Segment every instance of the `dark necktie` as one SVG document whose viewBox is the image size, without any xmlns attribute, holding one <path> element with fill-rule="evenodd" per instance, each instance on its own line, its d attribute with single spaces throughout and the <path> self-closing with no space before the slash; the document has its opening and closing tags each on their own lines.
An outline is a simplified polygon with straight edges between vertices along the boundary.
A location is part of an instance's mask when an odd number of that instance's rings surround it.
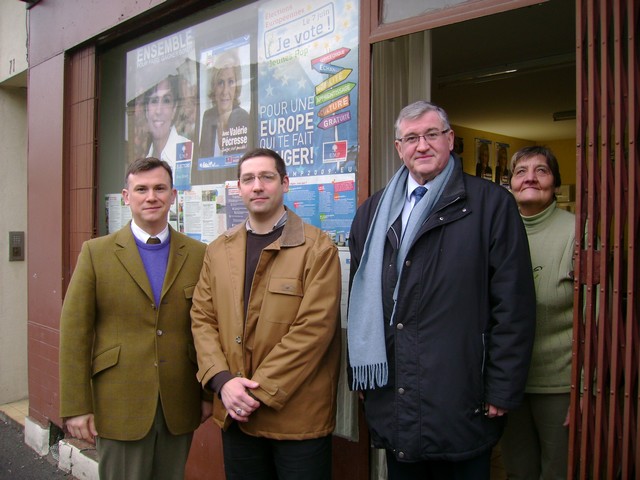
<svg viewBox="0 0 640 480">
<path fill-rule="evenodd" d="M 413 194 L 415 198 L 415 204 L 417 204 L 423 197 L 426 193 L 427 192 L 427 188 L 423 186 L 418 186 L 415 190 L 414 188 Z"/>
<path fill-rule="evenodd" d="M 426 193 L 428 189 L 423 186 L 417 186 L 411 194 L 414 198 L 414 202 L 411 208 L 409 215 L 403 223 L 402 234 L 403 238 L 408 223 L 412 221 L 411 220 L 413 213 L 413 211 L 417 205 L 419 201 L 423 198 Z"/>
<path fill-rule="evenodd" d="M 161 240 L 159 238 L 155 237 L 149 237 L 146 243 L 149 244 L 160 244 L 161 242 Z"/>
</svg>

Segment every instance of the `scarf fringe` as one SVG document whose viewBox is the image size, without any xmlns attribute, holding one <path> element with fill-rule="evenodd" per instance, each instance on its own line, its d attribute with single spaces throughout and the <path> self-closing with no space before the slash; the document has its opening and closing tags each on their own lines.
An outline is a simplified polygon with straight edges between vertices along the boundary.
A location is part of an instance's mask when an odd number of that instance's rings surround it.
<svg viewBox="0 0 640 480">
<path fill-rule="evenodd" d="M 352 380 L 352 390 L 354 391 L 375 389 L 377 387 L 382 387 L 386 385 L 388 381 L 388 364 L 385 362 L 371 365 L 352 366 L 353 379 Z"/>
</svg>

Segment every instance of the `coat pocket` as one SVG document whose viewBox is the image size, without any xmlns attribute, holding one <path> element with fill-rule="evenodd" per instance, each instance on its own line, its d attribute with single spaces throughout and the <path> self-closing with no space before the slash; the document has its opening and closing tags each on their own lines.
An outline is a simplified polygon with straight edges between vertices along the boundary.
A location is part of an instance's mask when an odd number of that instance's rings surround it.
<svg viewBox="0 0 640 480">
<path fill-rule="evenodd" d="M 298 296 L 302 297 L 303 293 L 302 288 L 302 282 L 297 278 L 271 278 L 269 282 L 269 293 L 280 294 Z"/>
<path fill-rule="evenodd" d="M 120 351 L 121 347 L 119 345 L 100 353 L 93 359 L 92 366 L 92 377 L 103 371 L 114 366 L 118 364 Z"/>
<path fill-rule="evenodd" d="M 260 319 L 273 324 L 290 325 L 295 319 L 303 297 L 302 281 L 297 278 L 274 277 L 269 280 L 268 289 L 268 299 L 263 302 L 260 312 Z M 278 333 L 272 332 L 268 334 L 270 338 L 280 338 L 279 335 L 284 335 L 284 331 Z"/>
<path fill-rule="evenodd" d="M 186 299 L 192 299 L 195 289 L 196 285 L 194 284 L 183 287 L 185 288 L 184 289 L 184 294 Z"/>
</svg>

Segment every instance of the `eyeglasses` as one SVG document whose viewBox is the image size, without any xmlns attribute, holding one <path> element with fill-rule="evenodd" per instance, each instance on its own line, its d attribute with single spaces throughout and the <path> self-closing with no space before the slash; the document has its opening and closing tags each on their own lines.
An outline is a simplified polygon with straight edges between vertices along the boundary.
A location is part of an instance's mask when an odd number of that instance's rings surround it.
<svg viewBox="0 0 640 480">
<path fill-rule="evenodd" d="M 263 184 L 270 184 L 277 180 L 279 176 L 277 173 L 269 172 L 264 172 L 257 175 L 249 174 L 241 176 L 239 180 L 241 184 L 246 186 L 254 184 L 256 178 Z"/>
<path fill-rule="evenodd" d="M 435 131 L 429 132 L 423 135 L 416 135 L 412 134 L 404 137 L 398 138 L 396 140 L 410 146 L 417 145 L 422 137 L 428 143 L 437 141 L 440 136 L 445 134 L 450 131 L 450 129 L 446 129 L 441 131 Z"/>
</svg>

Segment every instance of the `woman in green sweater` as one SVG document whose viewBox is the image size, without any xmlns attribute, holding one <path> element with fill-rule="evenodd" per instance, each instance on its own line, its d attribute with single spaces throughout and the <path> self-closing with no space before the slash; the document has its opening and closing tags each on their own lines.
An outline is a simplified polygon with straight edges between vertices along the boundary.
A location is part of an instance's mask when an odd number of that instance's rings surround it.
<svg viewBox="0 0 640 480">
<path fill-rule="evenodd" d="M 575 216 L 557 207 L 555 195 L 561 184 L 558 162 L 553 153 L 546 147 L 533 146 L 521 149 L 512 156 L 510 167 L 511 174 L 510 185 L 517 202 L 528 235 L 537 300 L 536 311 L 537 320 L 534 346 L 524 401 L 521 407 L 509 413 L 507 425 L 501 444 L 503 459 L 509 480 L 529 479 L 533 480 L 566 479 L 567 471 L 568 435 L 572 347 L 573 303 L 573 262 L 575 231 Z"/>
</svg>

